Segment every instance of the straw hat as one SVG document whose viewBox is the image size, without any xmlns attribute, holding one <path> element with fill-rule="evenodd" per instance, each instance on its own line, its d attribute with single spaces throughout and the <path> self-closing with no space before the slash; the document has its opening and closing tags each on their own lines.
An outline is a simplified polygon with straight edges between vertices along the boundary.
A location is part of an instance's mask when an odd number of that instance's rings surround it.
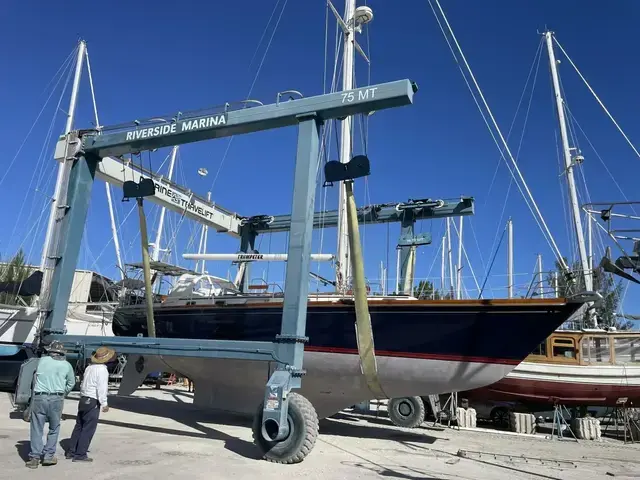
<svg viewBox="0 0 640 480">
<path fill-rule="evenodd" d="M 116 353 L 113 349 L 105 346 L 100 346 L 94 353 L 91 357 L 92 363 L 97 364 L 102 364 L 106 363 L 110 361 L 115 357 Z"/>
</svg>

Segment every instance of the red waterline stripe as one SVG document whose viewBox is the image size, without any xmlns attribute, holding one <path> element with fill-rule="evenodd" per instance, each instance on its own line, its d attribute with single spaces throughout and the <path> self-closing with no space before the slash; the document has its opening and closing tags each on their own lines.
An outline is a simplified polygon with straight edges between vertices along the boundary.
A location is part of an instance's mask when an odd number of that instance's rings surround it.
<svg viewBox="0 0 640 480">
<path fill-rule="evenodd" d="M 429 354 L 406 352 L 376 350 L 376 355 L 384 357 L 392 357 L 409 358 L 433 360 L 467 362 L 493 364 L 518 365 L 522 360 L 505 359 L 488 357 L 463 356 L 459 355 L 433 354 Z M 334 347 L 321 347 L 305 346 L 305 351 L 327 353 L 350 354 L 358 355 L 357 349 L 342 348 Z"/>
</svg>

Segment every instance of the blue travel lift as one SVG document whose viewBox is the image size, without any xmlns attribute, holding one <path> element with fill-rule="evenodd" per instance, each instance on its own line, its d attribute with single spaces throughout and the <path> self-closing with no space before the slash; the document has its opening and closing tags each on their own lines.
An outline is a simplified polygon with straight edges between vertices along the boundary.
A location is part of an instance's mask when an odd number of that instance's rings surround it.
<svg viewBox="0 0 640 480">
<path fill-rule="evenodd" d="M 254 438 L 267 460 L 285 463 L 300 462 L 312 449 L 303 440 L 309 438 L 314 443 L 317 432 L 315 409 L 304 397 L 290 391 L 301 386 L 306 324 L 308 284 L 317 172 L 320 164 L 320 126 L 328 120 L 412 104 L 418 86 L 406 79 L 337 93 L 281 101 L 283 94 L 278 94 L 276 103 L 234 110 L 227 104 L 220 108 L 175 115 L 171 118 L 158 118 L 99 129 L 73 131 L 67 134 L 64 161 L 71 163 L 66 202 L 61 211 L 55 265 L 51 278 L 50 303 L 42 306 L 44 320 L 40 337 L 43 343 L 58 339 L 69 347 L 89 352 L 102 345 L 112 346 L 119 353 L 167 355 L 276 361 L 278 366 L 266 385 L 264 403 L 260 406 L 254 427 Z M 113 337 L 69 336 L 64 334 L 66 314 L 97 166 L 103 157 L 136 153 L 166 147 L 294 125 L 298 125 L 298 136 L 281 333 L 271 342 L 176 339 L 145 337 Z M 16 395 L 16 404 L 28 404 L 35 363 L 27 361 L 21 370 Z M 362 166 L 345 164 L 344 172 L 334 171 L 328 181 L 348 180 L 368 174 L 368 159 L 365 168 L 351 168 Z M 153 185 L 150 191 L 139 193 L 140 198 L 154 193 Z M 294 408 L 289 415 L 290 402 Z"/>
</svg>

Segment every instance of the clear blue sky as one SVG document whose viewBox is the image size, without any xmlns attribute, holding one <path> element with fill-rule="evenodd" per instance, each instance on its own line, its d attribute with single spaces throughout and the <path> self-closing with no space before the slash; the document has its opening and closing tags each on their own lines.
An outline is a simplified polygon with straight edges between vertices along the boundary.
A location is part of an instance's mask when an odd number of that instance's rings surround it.
<svg viewBox="0 0 640 480">
<path fill-rule="evenodd" d="M 88 42 L 101 124 L 105 125 L 241 100 L 247 96 L 285 0 L 281 0 L 263 40 L 259 42 L 277 1 L 205 2 L 159 0 L 149 4 L 114 1 L 97 9 L 83 2 L 69 1 L 65 6 L 45 1 L 6 2 L 2 11 L 0 97 L 0 141 L 2 156 L 0 221 L 4 227 L 0 250 L 6 259 L 21 243 L 34 262 L 38 260 L 45 228 L 33 226 L 43 206 L 44 192 L 33 192 L 37 184 L 51 192 L 55 168 L 51 143 L 45 142 L 61 89 L 56 90 L 11 168 L 7 169 L 52 89 L 49 82 L 81 36 Z M 368 0 L 376 15 L 369 27 L 372 84 L 409 77 L 420 85 L 414 106 L 380 112 L 369 120 L 369 156 L 373 165 L 370 179 L 356 183 L 357 203 L 401 201 L 409 198 L 475 196 L 476 216 L 465 224 L 465 245 L 478 276 L 491 257 L 497 231 L 502 232 L 506 218 L 513 217 L 515 232 L 515 269 L 520 286 L 528 284 L 538 252 L 549 269 L 554 258 L 515 186 L 507 198 L 510 174 L 502 163 L 492 188 L 488 190 L 500 157 L 444 40 L 427 1 Z M 640 7 L 635 1 L 598 2 L 594 1 L 482 1 L 442 0 L 445 11 L 504 134 L 508 131 L 541 38 L 536 31 L 550 28 L 633 141 L 640 139 L 636 114 L 639 104 L 636 24 Z M 290 209 L 296 130 L 292 128 L 235 137 L 222 166 L 227 139 L 182 146 L 178 179 L 203 195 L 210 189 L 215 202 L 245 215 L 287 213 Z M 287 2 L 250 96 L 269 104 L 279 90 L 296 89 L 307 95 L 323 93 L 325 2 L 310 0 Z M 557 130 L 546 52 L 543 53 L 519 159 L 520 167 L 564 256 L 574 257 L 561 194 L 555 135 Z M 568 106 L 626 195 L 634 200 L 638 160 L 565 60 L 560 68 Z M 95 187 L 80 265 L 116 277 L 104 190 L 101 181 Z M 624 199 L 583 135 L 577 136 L 585 159 L 584 173 L 592 200 Z M 377 279 L 380 261 L 386 261 L 387 226 L 363 228 L 368 278 Z M 433 230 L 434 245 L 419 250 L 416 276 L 439 276 L 439 258 L 435 258 L 443 222 L 438 222 L 420 224 L 417 230 Z M 140 260 L 137 216 L 131 215 L 121 231 L 127 262 Z M 92 110 L 86 75 L 78 106 L 76 128 L 91 128 Z M 493 267 L 491 285 L 495 296 L 505 295 L 505 251 L 504 244 Z M 227 236 L 210 234 L 207 251 L 235 252 L 238 244 Z M 174 252 L 195 251 L 188 243 L 195 227 L 185 222 Z M 399 225 L 390 226 L 389 278 L 395 275 L 395 246 Z M 522 108 L 509 143 L 516 152 L 524 118 L 526 108 Z M 325 230 L 322 251 L 335 251 L 335 229 Z M 114 191 L 120 221 L 134 205 L 120 202 L 121 191 Z M 285 236 L 271 238 L 271 252 L 284 252 Z M 282 265 L 270 265 L 269 280 L 282 280 Z M 54 137 L 62 132 L 65 115 L 60 111 L 53 128 Z M 158 169 L 168 151 L 153 153 L 151 166 Z M 148 205 L 148 216 L 153 236 L 158 210 Z M 367 70 L 359 59 L 358 85 L 366 84 Z M 337 191 L 327 191 L 327 208 L 336 206 Z M 209 271 L 226 275 L 227 266 L 210 264 Z M 329 39 L 333 43 L 336 22 L 330 17 Z M 264 236 L 259 250 L 268 252 L 269 236 Z M 471 291 L 474 285 L 465 268 L 465 285 Z M 205 166 L 210 174 L 202 179 L 195 171 Z M 319 272 L 331 277 L 330 268 L 324 264 Z M 319 251 L 320 232 L 316 232 L 315 251 Z M 318 189 L 318 210 L 325 191 Z M 628 303 L 637 287 L 631 286 L 627 295 Z M 367 36 L 358 37 L 366 50 Z M 336 0 L 336 6 L 341 12 L 344 2 Z M 334 52 L 329 49 L 330 71 Z M 177 222 L 172 214 L 168 226 Z"/>
</svg>

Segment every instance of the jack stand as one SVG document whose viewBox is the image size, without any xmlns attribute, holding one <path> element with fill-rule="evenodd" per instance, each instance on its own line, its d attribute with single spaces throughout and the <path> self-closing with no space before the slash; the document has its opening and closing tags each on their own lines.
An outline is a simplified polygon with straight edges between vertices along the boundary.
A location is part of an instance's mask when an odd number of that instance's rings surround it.
<svg viewBox="0 0 640 480">
<path fill-rule="evenodd" d="M 623 427 L 623 441 L 625 445 L 628 443 L 635 443 L 640 441 L 640 437 L 638 433 L 640 430 L 640 422 L 633 406 L 627 406 L 628 397 L 622 397 L 617 399 L 615 407 L 608 409 L 602 419 L 607 423 L 602 433 L 603 437 L 607 432 L 612 423 L 615 430 L 615 437 L 619 440 L 619 426 Z"/>
<path fill-rule="evenodd" d="M 555 403 L 554 406 L 554 410 L 553 425 L 551 434 L 548 438 L 554 440 L 554 433 L 557 427 L 557 431 L 556 438 L 559 440 L 571 440 L 569 437 L 565 438 L 563 432 L 565 429 L 570 432 L 574 440 L 578 443 L 578 440 L 565 418 L 564 413 L 570 414 L 569 410 L 563 405 Z"/>
<path fill-rule="evenodd" d="M 436 413 L 434 411 L 434 416 L 435 418 L 433 426 L 439 425 L 443 425 L 442 420 L 442 416 L 443 412 L 447 417 L 447 427 L 451 428 L 452 421 L 456 421 L 456 428 L 459 429 L 457 414 L 458 398 L 458 392 L 451 392 L 446 402 L 442 409 Z M 447 413 L 447 406 L 449 410 Z"/>
</svg>

